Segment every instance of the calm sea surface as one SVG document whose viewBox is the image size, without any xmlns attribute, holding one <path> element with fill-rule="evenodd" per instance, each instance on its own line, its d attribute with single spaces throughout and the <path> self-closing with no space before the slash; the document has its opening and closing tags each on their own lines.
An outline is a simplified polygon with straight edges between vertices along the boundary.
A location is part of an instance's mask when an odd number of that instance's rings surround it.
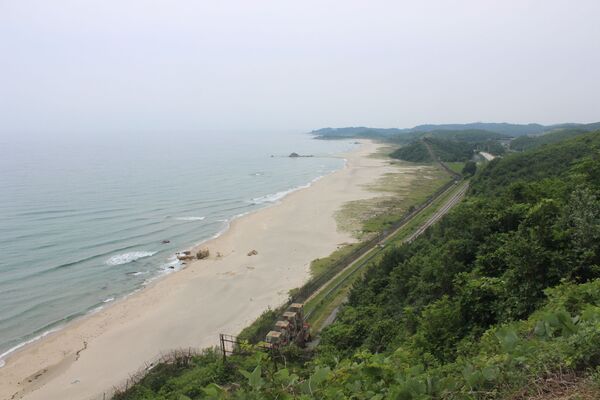
<svg viewBox="0 0 600 400">
<path fill-rule="evenodd" d="M 17 346 L 59 327 L 69 320 L 93 311 L 142 287 L 150 281 L 179 268 L 174 253 L 210 238 L 227 228 L 229 221 L 239 215 L 264 207 L 281 199 L 285 194 L 343 166 L 344 160 L 332 156 L 355 146 L 349 141 L 319 141 L 306 134 L 273 133 L 231 134 L 196 134 L 140 135 L 85 138 L 45 138 L 40 140 L 0 137 L 0 359 Z M 288 158 L 291 152 L 316 155 L 312 158 Z"/>
</svg>

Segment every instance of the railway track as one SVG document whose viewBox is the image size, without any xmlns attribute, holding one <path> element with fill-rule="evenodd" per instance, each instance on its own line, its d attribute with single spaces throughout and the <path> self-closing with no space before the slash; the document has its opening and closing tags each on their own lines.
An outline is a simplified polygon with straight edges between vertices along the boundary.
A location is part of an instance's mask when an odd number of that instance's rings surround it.
<svg viewBox="0 0 600 400">
<path fill-rule="evenodd" d="M 412 218 L 405 223 L 387 235 L 385 239 L 380 242 L 381 246 L 375 246 L 362 257 L 355 261 L 335 276 L 319 290 L 309 297 L 307 302 L 319 295 L 325 290 L 322 301 L 328 298 L 331 294 L 335 292 L 357 271 L 365 266 L 372 259 L 384 251 L 385 244 L 412 220 Z M 430 217 L 413 233 L 401 242 L 403 243 L 411 242 L 427 230 L 430 226 L 434 224 L 446 214 L 463 198 L 468 188 L 468 182 L 459 183 L 459 189 Z M 342 274 L 347 274 L 346 276 L 329 289 L 326 289 L 328 285 L 338 279 Z M 311 316 L 315 309 L 314 308 L 306 311 L 306 319 Z M 445 192 L 439 195 L 443 196 Z M 351 268 L 351 272 L 347 271 Z M 332 318 L 327 318 L 328 321 Z M 334 312 L 336 314 L 337 308 Z M 453 186 L 450 190 L 456 186 Z"/>
<path fill-rule="evenodd" d="M 359 258 L 351 263 L 313 293 L 305 302 L 309 302 L 326 291 L 321 300 L 321 303 L 333 294 L 351 277 L 359 270 L 365 266 L 368 262 L 383 251 L 385 244 L 399 232 L 403 228 L 432 204 L 436 199 L 441 198 L 449 191 L 453 191 L 458 185 L 459 189 L 414 232 L 400 243 L 409 243 L 413 241 L 450 211 L 454 206 L 460 202 L 467 192 L 469 185 L 468 181 L 459 182 L 462 176 L 451 169 L 438 157 L 426 139 L 422 140 L 433 161 L 438 163 L 447 173 L 453 177 L 455 184 L 435 197 L 427 206 L 412 216 L 398 227 L 386 235 L 381 241 L 366 252 Z M 333 323 L 339 310 L 338 305 L 326 319 L 321 328 Z M 306 311 L 306 319 L 312 315 L 316 307 Z M 345 274 L 345 276 L 330 288 L 326 288 L 338 279 Z"/>
<path fill-rule="evenodd" d="M 449 210 L 457 204 L 464 196 L 469 187 L 468 182 L 465 182 L 461 188 L 438 210 L 421 226 L 412 234 L 407 238 L 402 241 L 404 242 L 411 242 L 427 230 L 430 226 L 434 224 L 446 214 L 447 214 Z"/>
</svg>

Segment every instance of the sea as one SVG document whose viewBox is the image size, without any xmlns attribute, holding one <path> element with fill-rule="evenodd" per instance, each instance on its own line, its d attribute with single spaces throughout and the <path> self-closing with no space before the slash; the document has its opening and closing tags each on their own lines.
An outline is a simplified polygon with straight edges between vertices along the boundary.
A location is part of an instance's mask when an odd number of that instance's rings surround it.
<svg viewBox="0 0 600 400">
<path fill-rule="evenodd" d="M 307 187 L 320 178 L 344 167 L 345 160 L 338 155 L 354 148 L 357 144 L 350 140 L 328 141 L 314 139 L 310 134 L 283 132 L 188 132 L 184 133 L 59 135 L 4 135 L 0 137 L 0 367 L 8 355 L 23 346 L 61 328 L 69 321 L 95 312 L 180 268 L 176 253 L 222 234 L 233 219 L 276 203 L 293 191 Z M 293 152 L 314 157 L 288 157 Z"/>
</svg>

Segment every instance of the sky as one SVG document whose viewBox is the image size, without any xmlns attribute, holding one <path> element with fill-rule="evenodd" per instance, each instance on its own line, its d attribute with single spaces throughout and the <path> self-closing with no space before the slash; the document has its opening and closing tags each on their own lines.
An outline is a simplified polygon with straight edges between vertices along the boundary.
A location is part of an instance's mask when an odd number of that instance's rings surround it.
<svg viewBox="0 0 600 400">
<path fill-rule="evenodd" d="M 330 126 L 410 127 L 425 123 L 506 122 L 525 123 L 594 122 L 600 119 L 600 0 L 506 0 L 322 1 L 82 0 L 0 0 L 0 135 L 83 135 L 138 132 L 211 131 L 305 131 Z"/>
</svg>

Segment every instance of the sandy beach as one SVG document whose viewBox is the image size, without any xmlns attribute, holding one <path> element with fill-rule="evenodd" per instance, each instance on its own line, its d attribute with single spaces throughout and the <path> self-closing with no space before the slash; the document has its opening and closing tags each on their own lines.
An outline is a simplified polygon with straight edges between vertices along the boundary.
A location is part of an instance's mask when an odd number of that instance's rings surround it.
<svg viewBox="0 0 600 400">
<path fill-rule="evenodd" d="M 311 260 L 329 255 L 341 244 L 354 241 L 350 234 L 339 230 L 333 214 L 348 201 L 370 198 L 381 194 L 368 191 L 365 186 L 386 173 L 399 170 L 383 159 L 368 157 L 381 145 L 364 140 L 358 150 L 342 155 L 347 161 L 346 167 L 323 178 L 308 188 L 291 193 L 279 203 L 235 220 L 223 235 L 204 244 L 211 252 L 209 259 L 192 262 L 184 269 L 157 281 L 148 287 L 93 315 L 83 318 L 11 355 L 0 370 L 0 399 L 102 399 L 103 393 L 124 382 L 128 376 L 158 357 L 160 353 L 180 348 L 200 348 L 217 345 L 219 333 L 235 334 L 254 320 L 267 308 L 279 306 L 287 297 L 288 291 L 303 284 L 310 276 L 309 268 Z M 259 254 L 252 256 L 246 254 L 254 249 Z"/>
</svg>

